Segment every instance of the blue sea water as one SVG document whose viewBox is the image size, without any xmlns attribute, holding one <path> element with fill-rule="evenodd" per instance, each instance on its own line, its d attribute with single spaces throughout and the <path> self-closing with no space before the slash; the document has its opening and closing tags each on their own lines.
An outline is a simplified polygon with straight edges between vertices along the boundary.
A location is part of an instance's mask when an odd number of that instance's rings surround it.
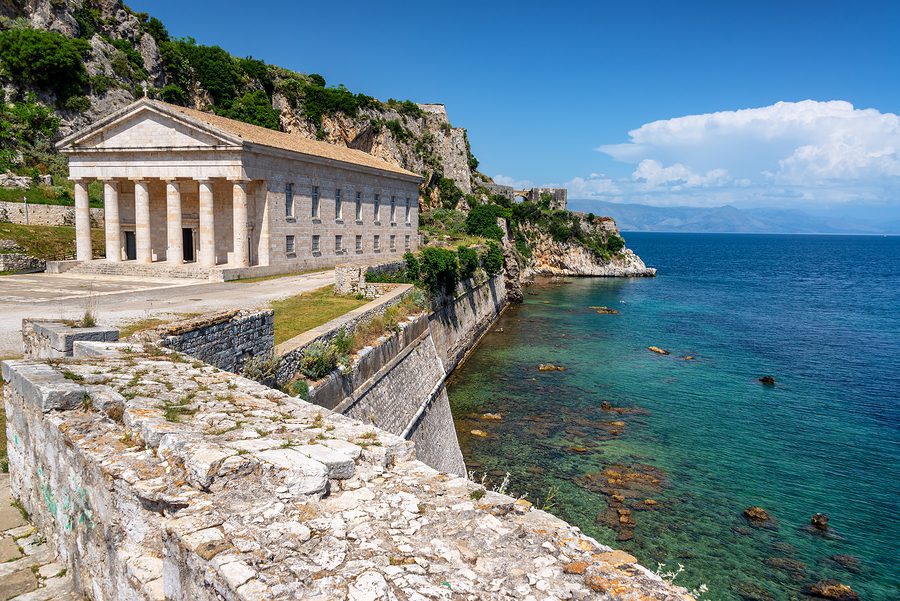
<svg viewBox="0 0 900 601">
<path fill-rule="evenodd" d="M 685 566 L 676 581 L 689 587 L 707 584 L 706 599 L 802 599 L 810 583 L 830 577 L 850 585 L 865 600 L 900 599 L 900 262 L 900 238 L 883 237 L 632 233 L 625 236 L 629 246 L 660 274 L 650 279 L 569 279 L 540 282 L 530 289 L 522 305 L 509 308 L 466 363 L 453 375 L 448 387 L 461 444 L 469 468 L 495 482 L 509 472 L 512 492 L 526 495 L 610 546 L 628 550 L 649 568 Z M 754 527 L 741 514 L 751 504 L 765 508 L 774 520 L 768 527 Z M 811 516 L 819 511 L 830 516 L 830 531 L 823 536 L 809 526 Z M 624 488 L 607 479 L 628 473 L 623 505 L 611 497 Z M 566 366 L 566 371 L 538 372 L 540 362 Z M 774 388 L 759 384 L 758 378 L 769 373 L 777 379 Z M 616 523 L 616 507 L 632 511 L 625 523 Z M 479 419 L 484 412 L 501 413 L 502 422 Z M 597 314 L 597 305 L 618 309 L 619 315 Z M 647 350 L 651 344 L 671 352 L 665 357 Z M 488 432 L 487 438 L 470 435 L 473 428 Z M 600 408 L 604 399 L 622 412 Z"/>
</svg>

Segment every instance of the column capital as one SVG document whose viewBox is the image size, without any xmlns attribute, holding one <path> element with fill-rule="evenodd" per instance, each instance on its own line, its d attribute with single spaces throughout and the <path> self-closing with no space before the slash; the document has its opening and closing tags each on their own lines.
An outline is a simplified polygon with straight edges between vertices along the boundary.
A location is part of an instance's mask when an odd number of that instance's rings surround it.
<svg viewBox="0 0 900 601">
<path fill-rule="evenodd" d="M 235 185 L 245 185 L 249 184 L 251 180 L 246 178 L 229 178 L 228 181 Z"/>
<path fill-rule="evenodd" d="M 69 177 L 68 180 L 77 183 L 87 184 L 94 180 L 94 178 L 82 177 Z"/>
</svg>

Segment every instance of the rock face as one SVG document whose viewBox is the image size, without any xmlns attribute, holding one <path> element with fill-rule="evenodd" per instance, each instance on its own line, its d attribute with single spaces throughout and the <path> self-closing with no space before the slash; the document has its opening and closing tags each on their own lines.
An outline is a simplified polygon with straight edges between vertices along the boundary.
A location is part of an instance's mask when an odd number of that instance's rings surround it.
<svg viewBox="0 0 900 601">
<path fill-rule="evenodd" d="M 656 275 L 656 269 L 647 267 L 641 259 L 630 249 L 624 249 L 607 260 L 600 259 L 586 247 L 576 242 L 558 242 L 547 233 L 528 227 L 528 237 L 532 244 L 532 256 L 527 262 L 523 275 L 526 279 L 536 275 L 611 277 L 651 277 Z M 613 219 L 603 219 L 597 227 L 598 232 L 602 230 L 606 235 L 618 235 L 618 230 Z"/>
</svg>

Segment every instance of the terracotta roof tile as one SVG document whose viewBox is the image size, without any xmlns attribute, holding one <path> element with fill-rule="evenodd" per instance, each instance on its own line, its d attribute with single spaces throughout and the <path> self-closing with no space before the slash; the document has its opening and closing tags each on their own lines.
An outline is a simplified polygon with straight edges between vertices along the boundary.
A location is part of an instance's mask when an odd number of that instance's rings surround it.
<svg viewBox="0 0 900 601">
<path fill-rule="evenodd" d="M 210 113 L 157 101 L 146 101 L 150 104 L 156 105 L 161 109 L 175 112 L 223 131 L 253 144 L 359 165 L 408 176 L 421 177 L 417 174 L 387 162 L 362 151 L 304 138 L 300 136 L 256 126 Z"/>
</svg>

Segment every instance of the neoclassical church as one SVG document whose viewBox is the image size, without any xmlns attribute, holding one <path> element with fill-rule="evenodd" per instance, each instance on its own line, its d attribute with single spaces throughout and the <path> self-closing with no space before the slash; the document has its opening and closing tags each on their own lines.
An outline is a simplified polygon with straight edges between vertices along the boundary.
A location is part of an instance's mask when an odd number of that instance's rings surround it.
<svg viewBox="0 0 900 601">
<path fill-rule="evenodd" d="M 93 179 L 104 183 L 106 262 L 128 265 L 158 264 L 163 272 L 187 268 L 203 274 L 216 271 L 226 279 L 297 271 L 355 261 L 379 261 L 417 248 L 418 187 L 422 177 L 360 151 L 316 141 L 153 100 L 142 99 L 58 143 L 59 150 L 69 156 L 70 177 L 75 183 L 76 256 L 79 261 L 92 261 L 88 185 Z"/>
</svg>

